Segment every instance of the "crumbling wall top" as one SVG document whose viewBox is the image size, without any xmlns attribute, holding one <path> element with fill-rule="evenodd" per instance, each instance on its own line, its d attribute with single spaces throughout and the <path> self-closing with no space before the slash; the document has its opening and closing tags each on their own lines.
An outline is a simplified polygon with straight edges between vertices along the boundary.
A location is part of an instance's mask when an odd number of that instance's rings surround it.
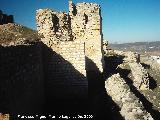
<svg viewBox="0 0 160 120">
<path fill-rule="evenodd" d="M 69 14 L 64 12 L 59 12 L 48 9 L 41 9 L 37 10 L 36 18 L 37 22 L 37 27 L 38 33 L 42 35 L 47 39 L 54 41 L 69 41 L 71 40 L 70 19 Z"/>
<path fill-rule="evenodd" d="M 82 14 L 83 13 L 87 13 L 92 14 L 96 13 L 100 14 L 100 5 L 99 5 L 95 3 L 88 3 L 82 2 L 84 3 L 78 3 L 76 4 L 77 12 L 78 13 Z"/>
</svg>

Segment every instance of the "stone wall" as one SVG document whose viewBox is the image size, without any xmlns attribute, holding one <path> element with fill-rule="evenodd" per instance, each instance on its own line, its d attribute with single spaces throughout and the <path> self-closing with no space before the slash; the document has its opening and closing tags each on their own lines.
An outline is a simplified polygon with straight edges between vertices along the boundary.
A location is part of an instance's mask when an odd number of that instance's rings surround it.
<svg viewBox="0 0 160 120">
<path fill-rule="evenodd" d="M 133 84 L 136 88 L 141 90 L 145 90 L 149 89 L 149 76 L 147 70 L 145 69 L 144 68 L 140 63 L 132 62 L 134 63 L 129 63 L 129 66 L 131 70 L 131 72 L 133 76 Z"/>
<path fill-rule="evenodd" d="M 45 57 L 46 69 L 45 77 L 50 84 L 50 91 L 52 91 L 50 98 L 70 98 L 74 97 L 81 98 L 88 95 L 88 83 L 87 78 L 86 71 L 94 71 L 103 72 L 103 66 L 102 41 L 102 23 L 100 6 L 96 4 L 88 3 L 79 3 L 75 5 L 71 2 L 73 1 L 69 1 L 69 13 L 53 11 L 49 9 L 39 9 L 36 14 L 37 26 L 38 33 L 45 37 L 40 40 L 46 45 L 46 48 L 51 52 L 44 52 Z M 58 91 L 62 94 L 57 94 L 53 91 Z M 58 61 L 60 57 L 61 61 Z M 58 65 L 60 67 L 54 67 Z M 67 81 L 67 87 L 65 84 Z M 50 53 L 48 54 L 45 53 Z"/>
<path fill-rule="evenodd" d="M 13 23 L 14 22 L 13 15 L 9 15 L 3 14 L 1 10 L 0 11 L 0 25 L 9 23 Z"/>
<path fill-rule="evenodd" d="M 102 25 L 101 10 L 100 6 L 96 4 L 90 3 L 77 3 L 77 5 L 75 5 L 71 2 L 73 1 L 69 1 L 69 13 L 71 17 L 71 27 L 74 38 L 78 41 L 84 41 L 85 43 L 85 54 L 88 59 L 95 63 L 96 67 L 97 68 L 92 67 L 92 63 L 88 60 L 86 60 L 86 70 L 88 71 L 92 70 L 94 71 L 98 69 L 101 73 L 103 71 L 104 61 L 102 51 Z"/>
<path fill-rule="evenodd" d="M 62 42 L 56 45 L 54 43 L 50 48 L 45 44 L 41 42 L 38 42 L 30 44 L 19 45 L 9 46 L 0 46 L 0 57 L 1 61 L 0 66 L 0 111 L 7 112 L 15 113 L 28 112 L 40 112 L 49 110 L 52 111 L 57 111 L 57 110 L 61 111 L 64 105 L 72 105 L 75 107 L 74 110 L 81 109 L 78 107 L 82 107 L 83 102 L 87 103 L 88 95 L 88 82 L 86 76 L 85 66 L 84 43 L 80 43 L 76 41 L 71 41 L 67 42 Z M 58 52 L 54 51 L 60 51 Z"/>
<path fill-rule="evenodd" d="M 153 120 L 152 116 L 148 112 L 144 110 L 144 107 L 141 101 L 135 96 L 133 92 L 132 93 L 129 87 L 123 78 L 121 78 L 119 74 L 114 74 L 106 80 L 105 84 L 106 92 L 111 96 L 113 101 L 119 106 L 121 115 L 123 116 L 125 120 Z"/>
<path fill-rule="evenodd" d="M 134 53 L 135 52 L 124 52 L 124 57 L 125 55 L 124 62 L 126 62 L 128 64 L 131 70 L 131 71 L 133 78 L 133 85 L 139 90 L 145 90 L 149 89 L 149 76 L 147 71 L 141 64 L 140 62 L 139 64 L 140 60 L 139 55 Z"/>
<path fill-rule="evenodd" d="M 26 45 L 12 46 L 6 47 L 0 46 L 0 111 L 13 113 L 33 112 L 37 112 L 42 110 L 42 106 L 44 102 L 44 93 L 43 74 L 41 49 L 38 43 L 34 45 Z"/>
<path fill-rule="evenodd" d="M 138 54 L 135 53 L 130 51 L 128 52 L 118 51 L 118 50 L 116 51 L 115 49 L 114 53 L 118 54 L 116 55 L 124 56 L 123 61 L 123 63 L 117 66 L 121 67 L 125 65 L 128 65 L 131 71 L 133 80 L 133 85 L 139 90 L 148 90 L 149 88 L 149 76 L 147 70 L 141 65 L 142 64 L 138 62 L 140 62 L 140 58 Z"/>
<path fill-rule="evenodd" d="M 16 111 L 28 111 L 30 112 L 38 109 L 43 106 L 43 101 L 52 111 L 56 111 L 58 108 L 62 110 L 63 102 L 69 101 L 77 109 L 77 103 L 83 101 L 88 102 L 88 80 L 87 71 L 93 71 L 100 76 L 103 69 L 102 42 L 101 18 L 100 13 L 100 7 L 96 4 L 82 3 L 73 8 L 78 12 L 71 15 L 70 13 L 58 12 L 47 9 L 42 9 L 38 10 L 36 16 L 38 33 L 45 37 L 39 42 L 34 45 L 18 45 L 7 47 L 2 47 L 1 54 L 2 63 L 0 69 L 0 76 L 2 84 L 0 92 L 2 92 L 2 98 L 1 108 L 5 107 L 4 109 L 11 111 L 15 110 Z M 81 104 L 80 105 L 84 111 L 87 105 Z M 39 107 L 36 106 L 40 103 Z M 87 13 L 83 13 L 84 10 Z M 84 30 L 80 29 L 84 27 Z M 60 101 L 60 104 L 56 104 Z M 5 57 L 7 59 L 5 62 Z M 21 105 L 24 104 L 25 106 Z"/>
<path fill-rule="evenodd" d="M 37 10 L 36 21 L 37 19 L 37 27 L 38 33 L 44 36 L 46 40 L 50 41 L 54 42 L 61 41 L 70 41 L 72 40 L 70 26 L 70 17 L 67 13 L 61 12 L 51 11 L 53 10 L 47 9 L 41 9 Z"/>
<path fill-rule="evenodd" d="M 36 16 L 38 33 L 43 35 L 44 39 L 42 40 L 45 44 L 49 46 L 66 41 L 66 42 L 71 41 L 76 41 L 80 43 L 78 44 L 85 43 L 85 48 L 84 48 L 86 60 L 85 61 L 86 66 L 85 70 L 92 70 L 97 71 L 95 70 L 102 72 L 103 70 L 103 65 L 104 63 L 102 51 L 102 23 L 100 6 L 96 4 L 88 3 L 79 3 L 76 5 L 73 4 L 72 1 L 69 1 L 69 13 L 59 12 L 53 11 L 49 9 L 39 9 Z M 92 61 L 96 66 L 97 67 L 92 67 Z M 57 53 L 61 51 L 57 50 Z"/>
<path fill-rule="evenodd" d="M 71 42 L 59 42 L 61 43 L 54 45 L 56 44 L 51 45 L 51 47 L 46 46 L 44 49 L 43 59 L 44 63 L 45 79 L 47 82 L 48 88 L 48 93 L 51 93 L 48 98 L 53 99 L 51 98 L 58 99 L 83 99 L 87 98 L 88 94 L 88 82 L 86 78 L 85 63 L 84 47 L 84 43 L 80 43 L 69 41 Z"/>
</svg>

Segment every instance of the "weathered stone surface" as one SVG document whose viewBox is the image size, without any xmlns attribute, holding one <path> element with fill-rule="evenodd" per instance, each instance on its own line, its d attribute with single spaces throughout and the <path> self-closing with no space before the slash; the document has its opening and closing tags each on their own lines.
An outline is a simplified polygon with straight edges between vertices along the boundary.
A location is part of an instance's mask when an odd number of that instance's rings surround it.
<svg viewBox="0 0 160 120">
<path fill-rule="evenodd" d="M 141 61 L 138 59 L 140 59 L 138 54 L 134 54 L 136 53 L 129 51 L 130 52 L 126 52 L 115 50 L 114 53 L 121 56 L 124 56 L 123 63 L 118 66 L 120 67 L 124 65 L 128 65 L 130 68 L 133 78 L 133 85 L 139 90 L 148 90 L 149 88 L 149 76 L 147 70 L 141 65 L 142 64 L 138 62 Z"/>
<path fill-rule="evenodd" d="M 62 63 L 56 63 L 57 60 L 54 60 L 55 54 L 51 54 L 47 59 L 46 66 L 49 66 L 49 69 L 47 73 L 47 77 L 48 81 L 52 82 L 50 89 L 57 88 L 57 90 L 63 93 L 58 95 L 54 94 L 50 97 L 53 98 L 57 96 L 61 98 L 64 93 L 68 94 L 68 98 L 72 96 L 76 96 L 76 97 L 80 96 L 84 96 L 88 94 L 88 83 L 86 73 L 86 69 L 87 71 L 91 70 L 103 72 L 102 42 L 101 17 L 100 9 L 99 5 L 95 4 L 85 3 L 79 3 L 75 5 L 71 2 L 73 1 L 69 1 L 69 13 L 59 12 L 53 11 L 49 9 L 41 9 L 37 10 L 36 18 L 37 22 L 37 27 L 38 33 L 44 36 L 41 40 L 45 45 L 58 55 L 68 62 L 66 65 L 64 61 L 59 61 Z M 65 87 L 61 84 L 66 81 L 68 81 L 68 85 L 71 85 L 70 88 L 76 86 L 77 90 L 73 88 L 75 95 L 71 91 L 67 90 L 63 91 L 61 89 L 61 87 Z M 81 77 L 76 77 L 76 73 L 73 70 L 72 66 L 78 71 Z M 64 66 L 55 70 L 55 64 L 61 64 Z M 79 85 L 79 90 L 84 92 L 77 92 L 77 91 Z M 52 86 L 57 85 L 56 87 Z M 57 74 L 57 70 L 59 71 Z M 61 78 L 60 75 L 58 75 L 61 74 Z"/>
<path fill-rule="evenodd" d="M 141 90 L 145 90 L 149 89 L 149 78 L 148 73 L 144 68 L 138 61 L 140 60 L 138 60 L 138 56 L 136 56 L 136 54 L 132 52 L 125 52 L 124 56 L 125 54 L 124 62 L 126 62 L 129 66 L 130 67 L 133 78 L 133 84 L 136 88 Z"/>
<path fill-rule="evenodd" d="M 138 59 L 135 53 L 130 51 L 126 52 L 124 52 L 124 57 L 125 55 L 124 62 L 129 63 L 137 62 L 137 58 Z"/>
<path fill-rule="evenodd" d="M 75 40 L 83 40 L 85 43 L 85 53 L 86 57 L 90 60 L 86 60 L 86 70 L 92 70 L 96 69 L 90 66 L 92 65 L 90 61 L 94 61 L 92 62 L 97 66 L 98 70 L 102 72 L 103 70 L 104 62 L 102 50 L 102 24 L 101 13 L 100 11 L 101 9 L 99 5 L 91 3 L 86 3 L 82 2 L 84 3 L 77 3 L 77 4 L 75 7 L 73 4 L 73 8 L 77 7 L 76 8 L 76 10 L 75 10 L 70 13 L 71 19 L 71 26 L 73 33 L 74 34 L 76 38 Z M 76 15 L 75 15 L 71 13 L 75 13 L 76 11 Z M 70 10 L 71 12 L 71 9 Z"/>
<path fill-rule="evenodd" d="M 140 63 L 133 62 L 135 63 L 129 63 L 130 69 L 131 67 L 131 72 L 133 76 L 133 82 L 134 80 L 133 84 L 136 88 L 141 90 L 145 90 L 149 89 L 149 78 L 148 73 Z"/>
<path fill-rule="evenodd" d="M 59 44 L 61 44 L 61 42 L 68 42 L 72 45 L 73 44 L 74 46 L 74 42 L 76 42 L 80 44 L 85 44 L 83 48 L 82 46 L 81 49 L 84 49 L 84 53 L 87 58 L 85 63 L 86 65 L 86 70 L 97 70 L 101 72 L 103 71 L 103 67 L 104 61 L 102 51 L 102 23 L 100 10 L 100 6 L 96 4 L 88 3 L 79 3 L 76 5 L 73 4 L 72 1 L 69 1 L 69 13 L 60 12 L 56 12 L 49 9 L 39 9 L 36 16 L 38 33 L 43 35 L 44 37 L 45 38 L 41 40 L 48 46 L 51 47 L 51 46 L 55 46 Z M 62 50 L 58 49 L 54 51 L 58 53 L 61 52 L 61 51 Z M 89 67 L 94 63 L 96 67 Z M 72 56 L 72 53 L 69 54 Z M 73 43 L 70 42 L 72 41 Z"/>
<path fill-rule="evenodd" d="M 37 29 L 40 35 L 41 34 L 49 41 L 47 42 L 52 41 L 68 41 L 72 40 L 71 37 L 70 23 L 70 19 L 68 14 L 63 12 L 64 13 L 60 12 L 56 12 L 49 9 L 41 9 L 37 10 L 36 21 L 37 19 Z"/>
<path fill-rule="evenodd" d="M 120 112 L 122 116 L 123 116 L 125 120 L 153 120 L 152 115 L 151 117 L 150 113 L 149 113 L 145 111 L 143 105 L 135 95 L 131 92 L 129 87 L 126 82 L 125 82 L 123 78 L 121 78 L 119 74 L 114 74 L 106 80 L 105 85 L 106 90 L 108 94 L 112 97 L 112 99 L 120 108 Z"/>
</svg>

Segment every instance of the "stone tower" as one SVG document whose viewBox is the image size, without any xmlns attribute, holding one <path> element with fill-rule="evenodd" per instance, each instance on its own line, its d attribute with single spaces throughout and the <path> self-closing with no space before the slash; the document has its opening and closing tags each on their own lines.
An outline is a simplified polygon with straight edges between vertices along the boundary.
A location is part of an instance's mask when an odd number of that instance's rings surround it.
<svg viewBox="0 0 160 120">
<path fill-rule="evenodd" d="M 101 10 L 100 6 L 96 4 L 90 3 L 79 3 L 75 6 L 70 0 L 69 2 L 70 6 L 69 4 L 70 15 L 72 15 L 71 20 L 71 26 L 72 32 L 74 36 L 75 40 L 82 41 L 86 42 L 85 43 L 85 47 L 86 65 L 86 70 L 90 71 L 94 71 L 97 70 L 101 72 L 103 71 L 104 61 L 102 50 L 102 25 Z M 75 14 L 72 14 L 73 13 Z"/>
<path fill-rule="evenodd" d="M 60 41 L 72 41 L 76 42 L 83 43 L 85 44 L 84 48 L 85 52 L 85 69 L 89 71 L 94 71 L 99 70 L 97 71 L 103 72 L 104 60 L 102 50 L 102 41 L 103 37 L 102 32 L 102 26 L 101 9 L 99 5 L 92 3 L 77 3 L 76 5 L 71 1 L 73 0 L 69 0 L 69 13 L 59 12 L 54 11 L 47 9 L 41 9 L 37 11 L 37 24 L 38 32 L 44 36 L 43 42 L 49 46 L 55 46 L 54 42 L 55 43 L 60 43 Z"/>
<path fill-rule="evenodd" d="M 41 41 L 48 47 L 52 49 L 52 51 L 56 53 L 49 56 L 46 55 L 47 64 L 45 65 L 49 67 L 47 74 L 47 81 L 50 81 L 50 91 L 55 91 L 55 94 L 51 94 L 53 98 L 56 97 L 61 98 L 64 94 L 68 97 L 73 97 L 80 98 L 88 95 L 88 88 L 87 71 L 91 71 L 103 72 L 103 66 L 104 60 L 102 50 L 102 36 L 101 9 L 99 5 L 91 3 L 77 3 L 76 5 L 70 0 L 69 1 L 69 13 L 53 11 L 49 9 L 39 9 L 36 16 L 38 33 L 44 36 Z M 63 61 L 63 62 L 58 61 L 56 58 L 57 55 L 64 59 L 67 63 Z M 54 68 L 58 63 L 63 67 Z M 56 91 L 62 91 L 57 97 Z M 74 67 L 75 71 L 72 71 Z M 66 88 L 63 90 L 60 88 Z M 74 94 L 73 92 L 74 89 Z"/>
</svg>

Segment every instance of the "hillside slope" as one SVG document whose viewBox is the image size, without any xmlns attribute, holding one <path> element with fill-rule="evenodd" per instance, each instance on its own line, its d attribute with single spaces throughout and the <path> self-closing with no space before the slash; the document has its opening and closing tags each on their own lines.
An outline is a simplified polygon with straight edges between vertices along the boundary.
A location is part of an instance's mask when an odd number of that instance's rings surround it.
<svg viewBox="0 0 160 120">
<path fill-rule="evenodd" d="M 6 24 L 0 25 L 0 44 L 3 45 L 12 45 L 24 43 L 34 42 L 39 40 L 39 37 L 37 31 L 31 29 L 21 25 L 13 23 L 10 23 Z"/>
<path fill-rule="evenodd" d="M 160 55 L 160 41 L 155 41 L 153 42 L 140 42 L 130 43 L 116 44 L 109 44 L 109 47 L 113 49 L 126 51 L 130 51 L 142 53 L 146 52 L 147 53 L 151 55 Z"/>
</svg>

